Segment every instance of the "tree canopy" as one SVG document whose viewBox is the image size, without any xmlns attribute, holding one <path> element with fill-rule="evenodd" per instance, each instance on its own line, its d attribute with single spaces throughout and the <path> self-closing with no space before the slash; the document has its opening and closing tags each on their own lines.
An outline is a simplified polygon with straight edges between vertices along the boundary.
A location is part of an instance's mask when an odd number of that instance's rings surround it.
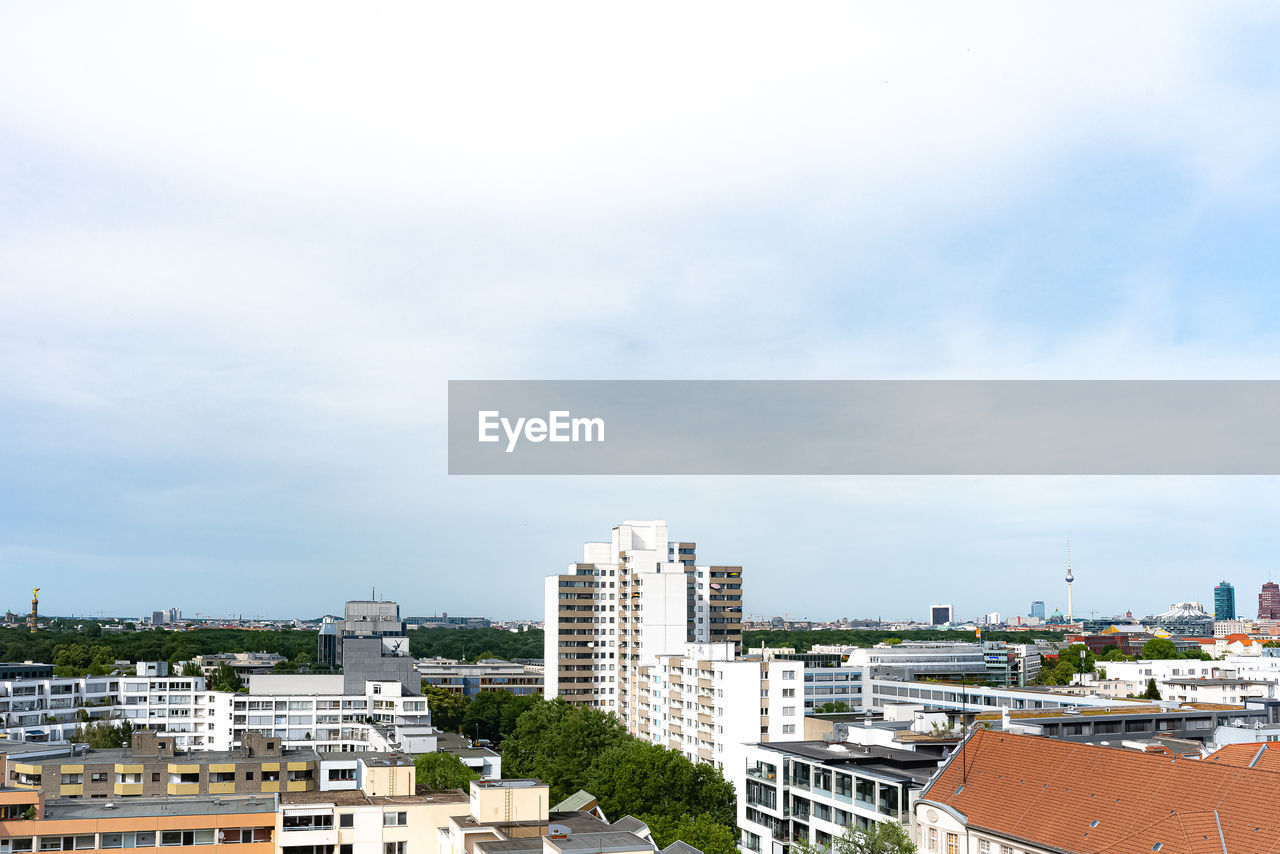
<svg viewBox="0 0 1280 854">
<path fill-rule="evenodd" d="M 796 841 L 792 847 L 794 854 L 915 854 L 917 849 L 904 827 L 893 819 L 873 823 L 866 830 L 849 825 L 841 836 L 833 840 L 832 846 L 824 846 L 816 845 L 807 841 Z"/>
<path fill-rule="evenodd" d="M 455 755 L 448 753 L 430 753 L 418 755 L 414 759 L 416 784 L 437 791 L 452 789 L 468 790 L 471 781 L 479 778 L 479 774 L 467 766 Z"/>
<path fill-rule="evenodd" d="M 544 632 L 539 628 L 516 632 L 496 628 L 452 629 L 434 627 L 417 629 L 408 632 L 410 651 L 414 657 L 441 657 L 459 660 L 476 661 L 482 658 L 494 658 L 511 659 L 520 658 L 541 659 L 543 655 Z"/>
<path fill-rule="evenodd" d="M 1182 657 L 1173 641 L 1166 638 L 1155 637 L 1148 640 L 1144 643 L 1140 657 L 1145 660 L 1177 659 Z"/>
<path fill-rule="evenodd" d="M 590 707 L 574 706 L 560 700 L 540 700 L 520 715 L 513 731 L 503 743 L 503 768 L 505 776 L 538 778 L 550 785 L 552 803 L 582 789 L 594 794 L 607 816 L 631 816 L 655 818 L 668 843 L 677 838 L 701 848 L 704 843 L 715 849 L 711 854 L 721 854 L 720 843 L 733 845 L 736 805 L 733 787 L 718 770 L 706 764 L 695 764 L 679 753 L 629 736 L 615 716 Z"/>
</svg>

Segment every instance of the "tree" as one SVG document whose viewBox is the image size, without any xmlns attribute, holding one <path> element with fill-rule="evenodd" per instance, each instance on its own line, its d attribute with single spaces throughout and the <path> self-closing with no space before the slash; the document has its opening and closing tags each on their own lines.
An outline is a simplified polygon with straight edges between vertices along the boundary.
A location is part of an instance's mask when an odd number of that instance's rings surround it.
<svg viewBox="0 0 1280 854">
<path fill-rule="evenodd" d="M 845 712 L 849 711 L 848 705 L 842 701 L 834 701 L 825 703 L 815 708 L 814 712 L 820 714 Z"/>
<path fill-rule="evenodd" d="M 1071 644 L 1058 652 L 1058 661 L 1060 665 L 1064 663 L 1070 667 L 1073 673 L 1091 673 L 1094 669 L 1096 661 L 1094 654 L 1085 644 Z M 1082 653 L 1084 653 L 1083 666 L 1080 659 Z"/>
<path fill-rule="evenodd" d="M 223 661 L 213 671 L 209 679 L 209 689 L 217 691 L 237 692 L 243 689 L 243 680 L 229 662 Z"/>
<path fill-rule="evenodd" d="M 817 854 L 821 852 L 832 852 L 832 854 L 915 854 L 917 849 L 906 830 L 898 821 L 886 820 L 872 823 L 866 830 L 851 826 L 847 826 L 842 836 L 834 840 L 832 846 L 820 846 L 804 841 L 792 843 L 793 854 Z"/>
<path fill-rule="evenodd" d="M 630 737 L 615 716 L 590 707 L 574 706 L 560 699 L 539 703 L 521 715 L 514 731 L 503 744 L 503 773 L 513 777 L 530 777 L 540 779 L 549 785 L 551 801 L 557 802 L 580 789 L 586 789 L 601 798 L 600 793 L 590 788 L 592 764 L 603 752 Z M 624 810 L 636 814 L 644 810 Z"/>
<path fill-rule="evenodd" d="M 432 723 L 438 728 L 449 731 L 456 731 L 463 724 L 471 700 L 460 693 L 454 693 L 435 685 L 423 685 L 428 702 L 428 707 L 432 717 Z"/>
<path fill-rule="evenodd" d="M 92 638 L 96 638 L 100 637 L 102 633 L 102 629 L 100 624 L 96 622 L 89 622 L 84 624 L 81 629 L 82 633 L 87 637 Z"/>
<path fill-rule="evenodd" d="M 203 676 L 203 671 L 199 665 L 193 661 L 183 663 L 180 675 L 184 677 L 196 677 Z"/>
<path fill-rule="evenodd" d="M 437 791 L 456 789 L 467 790 L 471 781 L 479 778 L 479 774 L 468 767 L 455 754 L 445 753 L 420 754 L 414 758 L 416 784 Z"/>
<path fill-rule="evenodd" d="M 1161 696 L 1156 682 L 1154 678 L 1149 678 L 1145 692 L 1141 695 L 1143 699 L 1154 700 L 1160 700 Z"/>
<path fill-rule="evenodd" d="M 469 700 L 459 726 L 462 734 L 478 739 L 487 739 L 496 746 L 513 732 L 520 715 L 541 700 L 535 695 L 516 695 L 504 690 L 490 690 L 480 692 Z"/>
<path fill-rule="evenodd" d="M 1178 659 L 1180 655 L 1175 644 L 1170 639 L 1157 637 L 1150 639 L 1144 643 L 1140 657 L 1145 660 Z"/>
<path fill-rule="evenodd" d="M 87 744 L 91 748 L 119 748 L 131 746 L 133 730 L 132 726 L 127 720 L 117 726 L 105 721 L 86 724 L 78 724 L 68 741 Z"/>
<path fill-rule="evenodd" d="M 676 841 L 681 841 L 698 849 L 707 854 L 736 854 L 737 848 L 734 830 L 731 826 L 718 822 L 705 813 L 697 816 L 681 815 L 662 815 L 646 813 L 638 817 L 649 826 L 655 843 L 661 850 Z"/>
</svg>

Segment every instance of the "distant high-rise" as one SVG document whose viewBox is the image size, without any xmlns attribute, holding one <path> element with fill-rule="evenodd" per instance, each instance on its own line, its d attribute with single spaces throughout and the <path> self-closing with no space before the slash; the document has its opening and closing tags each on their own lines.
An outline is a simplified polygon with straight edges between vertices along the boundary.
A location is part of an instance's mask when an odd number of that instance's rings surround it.
<svg viewBox="0 0 1280 854">
<path fill-rule="evenodd" d="M 1214 621 L 1223 621 L 1234 620 L 1236 616 L 1234 593 L 1233 585 L 1224 580 L 1214 588 Z"/>
<path fill-rule="evenodd" d="M 1045 604 L 1043 600 L 1034 600 L 1031 604 L 1030 612 L 1029 616 L 1034 618 L 1045 619 L 1046 615 Z"/>
<path fill-rule="evenodd" d="M 1274 582 L 1267 582 L 1262 587 L 1259 597 L 1259 605 L 1258 620 L 1280 620 L 1280 586 Z"/>
<path fill-rule="evenodd" d="M 932 625 L 944 625 L 953 622 L 954 618 L 953 606 L 948 604 L 942 605 L 932 605 L 930 611 L 930 621 Z"/>
</svg>

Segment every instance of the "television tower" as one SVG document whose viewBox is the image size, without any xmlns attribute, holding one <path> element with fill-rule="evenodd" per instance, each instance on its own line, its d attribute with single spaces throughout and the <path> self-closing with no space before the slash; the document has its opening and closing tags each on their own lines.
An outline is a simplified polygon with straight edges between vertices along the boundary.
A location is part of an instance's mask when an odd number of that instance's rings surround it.
<svg viewBox="0 0 1280 854">
<path fill-rule="evenodd" d="M 1074 622 L 1073 616 L 1072 593 L 1072 584 L 1074 579 L 1071 568 L 1070 549 L 1070 542 L 1068 538 L 1067 545 L 1067 570 L 1065 578 L 1067 586 L 1067 610 L 1066 619 L 1069 624 Z"/>
</svg>

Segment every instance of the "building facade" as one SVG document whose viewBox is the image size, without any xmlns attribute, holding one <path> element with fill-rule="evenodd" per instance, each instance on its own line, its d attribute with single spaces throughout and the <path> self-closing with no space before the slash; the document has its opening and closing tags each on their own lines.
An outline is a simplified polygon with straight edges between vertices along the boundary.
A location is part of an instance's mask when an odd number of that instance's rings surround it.
<svg viewBox="0 0 1280 854">
<path fill-rule="evenodd" d="M 474 664 L 469 664 L 443 659 L 420 659 L 415 666 L 424 685 L 432 686 L 470 698 L 483 691 L 504 691 L 519 695 L 542 695 L 544 679 L 541 666 L 521 664 L 495 659 L 487 659 Z"/>
<path fill-rule="evenodd" d="M 797 840 L 828 847 L 850 827 L 865 829 L 878 822 L 895 821 L 911 827 L 912 804 L 938 766 L 941 755 L 817 740 L 785 744 L 746 745 L 743 765 L 733 768 L 728 775 L 738 792 L 739 850 L 745 854 L 782 854 Z"/>
<path fill-rule="evenodd" d="M 1265 582 L 1262 587 L 1259 596 L 1258 620 L 1280 620 L 1280 586 L 1274 582 Z"/>
<path fill-rule="evenodd" d="M 738 566 L 697 566 L 695 543 L 671 541 L 665 521 L 631 521 L 614 526 L 610 541 L 586 543 L 582 561 L 570 565 L 566 573 L 547 577 L 544 592 L 544 683 L 546 696 L 615 711 L 631 727 L 638 725 L 638 711 L 632 700 L 639 688 L 640 667 L 650 664 L 658 654 L 679 654 L 686 643 L 728 643 L 741 653 L 742 571 Z"/>
<path fill-rule="evenodd" d="M 1217 585 L 1214 590 L 1214 618 L 1215 622 L 1235 620 L 1237 616 L 1235 606 L 1234 586 L 1224 580 Z"/>
</svg>

